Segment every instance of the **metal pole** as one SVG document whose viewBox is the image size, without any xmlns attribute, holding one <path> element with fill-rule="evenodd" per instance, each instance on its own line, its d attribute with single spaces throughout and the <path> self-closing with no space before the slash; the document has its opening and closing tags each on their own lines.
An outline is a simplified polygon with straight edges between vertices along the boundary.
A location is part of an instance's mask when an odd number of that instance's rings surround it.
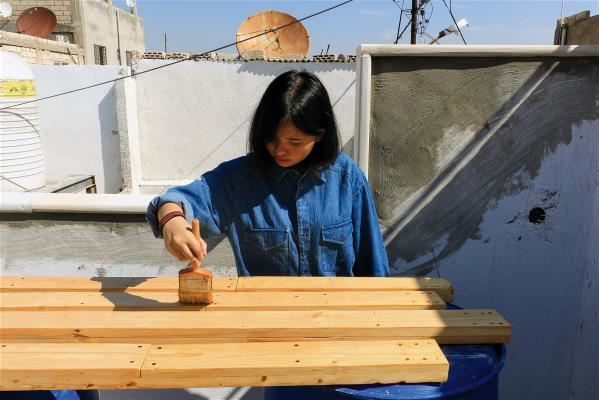
<svg viewBox="0 0 599 400">
<path fill-rule="evenodd" d="M 167 53 L 167 33 L 164 33 L 164 52 Z"/>
<path fill-rule="evenodd" d="M 417 43 L 417 38 L 416 40 L 417 32 L 417 13 L 418 9 L 417 4 L 417 0 L 412 0 L 411 17 L 411 44 L 413 45 Z"/>
<path fill-rule="evenodd" d="M 118 10 L 115 10 L 116 19 L 117 33 L 117 53 L 118 61 L 119 65 L 122 65 L 121 49 L 120 38 L 119 17 L 118 14 Z"/>
</svg>

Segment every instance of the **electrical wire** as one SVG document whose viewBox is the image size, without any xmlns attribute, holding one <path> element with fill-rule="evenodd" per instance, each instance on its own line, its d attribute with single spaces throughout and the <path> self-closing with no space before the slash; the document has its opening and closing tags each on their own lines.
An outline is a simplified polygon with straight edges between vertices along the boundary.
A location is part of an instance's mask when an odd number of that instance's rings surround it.
<svg viewBox="0 0 599 400">
<path fill-rule="evenodd" d="M 396 39 L 397 40 L 393 43 L 396 44 L 397 44 L 407 29 L 411 24 L 411 19 L 406 25 L 402 31 Z M 417 14 L 418 12 L 418 11 L 427 3 L 422 3 L 417 7 L 416 12 Z M 407 12 L 406 10 L 402 10 L 402 12 Z M 399 27 L 398 25 L 398 29 L 399 31 Z"/>
<path fill-rule="evenodd" d="M 228 44 L 219 47 L 199 54 L 195 54 L 190 56 L 173 62 L 148 69 L 134 74 L 136 76 L 148 73 L 160 69 L 175 65 L 185 61 L 197 59 L 204 55 L 224 49 L 243 42 L 251 40 L 266 34 L 269 32 L 264 32 L 251 37 Z M 101 82 L 80 88 L 67 91 L 33 100 L 31 100 L 15 104 L 0 108 L 0 111 L 3 110 L 27 104 L 41 101 L 81 91 L 116 82 L 127 78 L 130 76 L 122 76 L 117 78 Z M 289 23 L 282 25 L 276 29 L 282 29 L 292 25 L 340 7 L 353 1 L 354 0 L 346 0 L 346 1 L 309 15 L 300 19 L 292 21 Z"/>
<path fill-rule="evenodd" d="M 446 2 L 446 0 L 442 0 L 444 4 L 448 10 L 451 17 L 465 45 L 467 44 L 462 33 L 460 28 L 451 10 L 448 6 Z"/>
<path fill-rule="evenodd" d="M 431 8 L 429 9 L 431 10 L 429 15 L 428 18 L 424 18 L 425 22 L 423 28 L 422 26 L 422 31 L 421 35 L 425 35 L 427 34 L 426 32 L 429 24 L 434 12 L 434 8 L 433 3 L 431 0 L 429 3 Z"/>
<path fill-rule="evenodd" d="M 400 39 L 400 30 L 403 16 L 404 12 L 404 6 L 405 0 L 402 0 L 402 4 L 400 7 L 396 2 L 396 0 L 392 0 L 395 5 L 400 8 L 400 18 L 398 24 L 397 32 L 396 37 L 394 44 L 397 44 L 399 39 Z"/>
</svg>

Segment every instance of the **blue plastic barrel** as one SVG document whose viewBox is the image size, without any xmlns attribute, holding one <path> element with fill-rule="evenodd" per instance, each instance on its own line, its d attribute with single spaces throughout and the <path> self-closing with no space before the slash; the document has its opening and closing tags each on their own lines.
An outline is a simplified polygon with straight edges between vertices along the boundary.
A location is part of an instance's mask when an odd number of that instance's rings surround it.
<svg viewBox="0 0 599 400">
<path fill-rule="evenodd" d="M 264 395 L 264 400 L 340 400 L 359 399 L 410 400 L 433 399 L 460 400 L 497 400 L 499 374 L 504 365 L 506 354 L 505 346 L 500 344 L 490 344 L 488 345 L 440 345 L 442 350 L 449 362 L 449 370 L 448 381 L 443 383 L 353 385 L 349 386 L 311 386 L 273 387 L 265 388 Z M 459 308 L 449 304 L 448 309 Z"/>
<path fill-rule="evenodd" d="M 3 400 L 99 400 L 99 392 L 96 390 L 40 390 L 38 391 L 0 391 L 0 398 Z"/>
</svg>

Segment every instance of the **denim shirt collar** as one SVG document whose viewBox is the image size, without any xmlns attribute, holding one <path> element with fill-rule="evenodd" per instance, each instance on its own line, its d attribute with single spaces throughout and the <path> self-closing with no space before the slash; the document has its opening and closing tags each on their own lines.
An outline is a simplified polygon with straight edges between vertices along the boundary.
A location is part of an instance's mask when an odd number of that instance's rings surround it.
<svg viewBox="0 0 599 400">
<path fill-rule="evenodd" d="M 292 168 L 284 168 L 274 164 L 270 166 L 269 171 L 270 175 L 274 178 L 277 183 L 280 183 L 288 174 L 295 175 L 299 178 L 299 173 Z M 310 175 L 314 177 L 319 183 L 326 183 L 325 173 L 326 169 L 311 168 L 306 171 L 304 175 Z"/>
</svg>

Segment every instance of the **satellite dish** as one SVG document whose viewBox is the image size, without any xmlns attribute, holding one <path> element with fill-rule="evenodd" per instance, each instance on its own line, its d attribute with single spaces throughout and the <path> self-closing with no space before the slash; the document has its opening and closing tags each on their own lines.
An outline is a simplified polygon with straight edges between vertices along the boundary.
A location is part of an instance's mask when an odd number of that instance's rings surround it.
<svg viewBox="0 0 599 400">
<path fill-rule="evenodd" d="M 310 45 L 309 40 L 309 36 L 303 24 L 291 15 L 281 12 L 272 10 L 258 13 L 247 18 L 240 26 L 236 38 L 238 42 L 263 33 L 265 34 L 246 41 L 241 43 L 237 43 L 237 49 L 239 53 L 251 51 L 263 50 L 265 59 L 282 58 L 285 56 L 298 56 L 307 57 Z"/>
<path fill-rule="evenodd" d="M 133 8 L 136 6 L 136 1 L 134 0 L 126 0 L 126 3 L 128 7 Z"/>
<path fill-rule="evenodd" d="M 42 7 L 33 7 L 28 9 L 27 9 L 20 14 L 16 22 L 16 25 L 19 32 L 28 35 L 43 38 L 47 37 L 54 29 L 56 27 L 57 21 L 56 15 L 49 9 Z"/>
<path fill-rule="evenodd" d="M 0 5 L 0 17 L 7 18 L 9 18 L 12 14 L 12 8 L 10 4 L 6 2 L 1 2 Z"/>
</svg>

